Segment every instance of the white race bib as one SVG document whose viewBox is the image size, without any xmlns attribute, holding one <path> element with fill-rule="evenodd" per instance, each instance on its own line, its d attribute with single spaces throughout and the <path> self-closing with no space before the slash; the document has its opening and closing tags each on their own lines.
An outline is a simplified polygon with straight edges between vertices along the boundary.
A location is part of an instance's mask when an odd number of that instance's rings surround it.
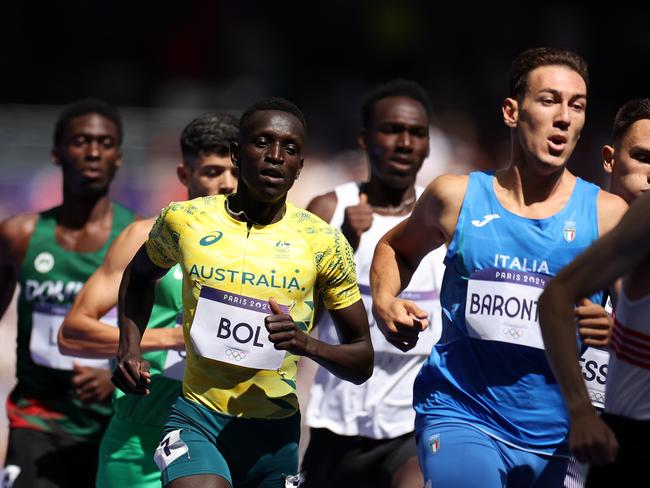
<svg viewBox="0 0 650 488">
<path fill-rule="evenodd" d="M 179 381 L 183 381 L 184 372 L 185 368 L 186 352 L 185 350 L 181 351 L 172 350 L 168 350 L 163 370 L 163 376 L 172 379 Z M 176 327 L 182 327 L 183 319 L 183 314 L 181 311 L 176 318 Z"/>
<path fill-rule="evenodd" d="M 370 333 L 374 350 L 378 352 L 395 353 L 402 353 L 408 355 L 429 355 L 432 348 L 440 338 L 442 329 L 441 316 L 441 308 L 439 300 L 439 293 L 436 291 L 404 291 L 399 296 L 399 298 L 415 302 L 420 308 L 428 312 L 429 327 L 424 331 L 419 334 L 417 343 L 415 347 L 407 351 L 403 352 L 396 347 L 389 343 L 379 328 L 370 308 L 367 310 L 370 328 Z M 364 303 L 371 307 L 372 301 L 370 287 L 366 285 L 359 285 L 361 293 L 364 297 Z"/>
<path fill-rule="evenodd" d="M 594 406 L 603 409 L 604 405 L 608 364 L 609 360 L 609 352 L 591 347 L 587 347 L 580 358 L 580 365 L 589 396 Z"/>
<path fill-rule="evenodd" d="M 45 303 L 34 303 L 32 318 L 32 328 L 30 340 L 30 351 L 32 359 L 36 364 L 54 369 L 73 370 L 73 363 L 94 368 L 109 368 L 109 361 L 105 359 L 97 359 L 81 358 L 64 355 L 59 352 L 57 341 L 58 334 L 64 318 L 70 308 L 66 306 L 49 304 Z"/>
<path fill-rule="evenodd" d="M 264 322 L 266 317 L 272 314 L 267 301 L 222 291 L 203 285 L 198 301 L 190 333 L 195 350 L 203 357 L 249 368 L 272 370 L 278 370 L 287 351 L 276 350 L 268 338 L 268 334 Z M 280 305 L 284 313 L 289 313 L 288 307 Z"/>
<path fill-rule="evenodd" d="M 156 449 L 154 455 L 154 460 L 160 471 L 164 471 L 171 463 L 183 455 L 187 455 L 189 459 L 189 449 L 187 445 L 180 436 L 182 430 L 178 429 L 170 432 L 164 437 L 159 445 Z"/>
<path fill-rule="evenodd" d="M 544 345 L 538 321 L 538 299 L 550 277 L 540 274 L 527 272 L 487 268 L 473 273 L 468 281 L 465 316 L 468 336 L 478 339 L 496 341 L 543 349 Z"/>
</svg>

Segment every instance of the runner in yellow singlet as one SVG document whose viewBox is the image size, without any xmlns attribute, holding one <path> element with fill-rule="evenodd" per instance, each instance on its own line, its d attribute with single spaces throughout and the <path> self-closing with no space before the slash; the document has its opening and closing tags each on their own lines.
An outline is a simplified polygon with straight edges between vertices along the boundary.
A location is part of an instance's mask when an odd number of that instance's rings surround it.
<svg viewBox="0 0 650 488">
<path fill-rule="evenodd" d="M 306 355 L 346 380 L 361 383 L 370 376 L 373 356 L 366 315 L 357 284 L 352 250 L 340 232 L 315 216 L 286 202 L 286 195 L 303 168 L 302 152 L 305 136 L 304 118 L 296 106 L 283 99 L 265 99 L 251 106 L 241 118 L 238 142 L 232 148 L 233 163 L 240 167 L 240 182 L 236 195 L 212 196 L 169 205 L 161 214 L 148 239 L 125 271 L 120 290 L 120 346 L 113 381 L 126 393 L 146 394 L 150 377 L 141 358 L 140 342 L 151 308 L 153 284 L 178 262 L 183 270 L 183 321 L 187 352 L 187 362 L 182 395 L 171 410 L 156 457 L 165 487 L 280 487 L 297 472 L 299 417 L 294 380 L 299 355 Z M 308 336 L 318 292 L 338 325 L 342 345 L 332 346 Z"/>
</svg>

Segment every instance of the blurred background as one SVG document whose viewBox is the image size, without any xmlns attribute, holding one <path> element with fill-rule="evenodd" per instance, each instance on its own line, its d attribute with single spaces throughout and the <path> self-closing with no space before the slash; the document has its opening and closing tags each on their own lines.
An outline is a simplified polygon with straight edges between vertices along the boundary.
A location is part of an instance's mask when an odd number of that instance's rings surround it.
<svg viewBox="0 0 650 488">
<path fill-rule="evenodd" d="M 626 8 L 624 2 L 591 2 L 588 6 L 552 1 L 529 5 L 485 2 L 477 6 L 469 3 L 396 0 L 304 2 L 263 2 L 193 0 L 161 2 L 88 1 L 44 2 L 26 0 L 4 4 L 0 33 L 0 219 L 19 212 L 48 208 L 61 200 L 60 173 L 50 162 L 53 126 L 64 104 L 89 95 L 102 98 L 120 107 L 125 127 L 124 164 L 113 186 L 113 197 L 144 215 L 153 215 L 171 200 L 183 198 L 185 193 L 176 180 L 174 166 L 180 161 L 179 132 L 192 118 L 209 109 L 237 113 L 262 96 L 284 96 L 303 109 L 309 123 L 305 170 L 289 198 L 298 205 L 348 179 L 364 179 L 366 161 L 355 145 L 360 125 L 359 107 L 365 93 L 376 84 L 398 77 L 415 79 L 427 89 L 435 110 L 430 156 L 420 177 L 422 184 L 441 172 L 465 172 L 475 168 L 494 168 L 508 164 L 509 134 L 501 120 L 500 105 L 506 95 L 510 60 L 525 48 L 546 45 L 573 48 L 589 62 L 591 76 L 587 122 L 570 167 L 576 174 L 603 186 L 607 183 L 600 162 L 600 147 L 607 142 L 617 107 L 630 98 L 650 95 L 650 39 L 647 34 L 649 7 Z M 13 383 L 15 317 L 10 309 L 0 328 L 0 395 L 3 399 Z M 0 459 L 7 433 L 0 428 Z"/>
</svg>

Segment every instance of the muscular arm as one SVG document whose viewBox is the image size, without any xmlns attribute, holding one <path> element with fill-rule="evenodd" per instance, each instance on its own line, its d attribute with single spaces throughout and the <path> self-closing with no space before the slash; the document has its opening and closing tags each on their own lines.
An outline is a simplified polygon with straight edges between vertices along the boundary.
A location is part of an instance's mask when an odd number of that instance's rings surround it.
<svg viewBox="0 0 650 488">
<path fill-rule="evenodd" d="M 638 199 L 614 230 L 600 239 L 550 281 L 539 301 L 540 324 L 547 355 L 565 399 L 569 413 L 572 427 L 570 440 L 571 448 L 579 459 L 597 463 L 613 460 L 616 451 L 615 442 L 609 431 L 595 415 L 586 390 L 577 360 L 578 354 L 575 338 L 574 305 L 578 300 L 610 285 L 619 277 L 635 268 L 650 253 L 650 222 L 647 218 L 650 207 L 650 193 Z"/>
<path fill-rule="evenodd" d="M 144 244 L 137 252 L 124 271 L 119 289 L 118 313 L 119 337 L 119 344 L 117 356 L 118 363 L 113 376 L 113 381 L 118 388 L 127 393 L 142 394 L 148 393 L 148 386 L 150 379 L 148 368 L 141 356 L 141 341 L 153 307 L 156 281 L 165 275 L 170 269 L 157 267 L 148 257 Z"/>
<path fill-rule="evenodd" d="M 309 203 L 306 208 L 308 211 L 316 215 L 325 221 L 330 223 L 336 207 L 337 199 L 335 192 L 329 192 L 327 193 L 313 198 Z"/>
<path fill-rule="evenodd" d="M 83 357 L 100 358 L 111 358 L 116 356 L 118 348 L 119 332 L 116 327 L 101 322 L 101 318 L 110 310 L 117 305 L 119 285 L 125 268 L 136 252 L 145 241 L 153 224 L 153 220 L 144 220 L 132 223 L 117 237 L 108 252 L 102 264 L 86 283 L 78 295 L 59 332 L 58 341 L 60 351 L 65 354 Z M 174 328 L 147 329 L 142 337 L 141 350 L 146 351 L 184 347 L 182 330 Z"/>
<path fill-rule="evenodd" d="M 454 233 L 468 181 L 468 176 L 443 175 L 432 182 L 419 199 L 411 216 L 391 230 L 377 243 L 370 273 L 370 283 L 373 296 L 373 313 L 381 330 L 390 342 L 403 351 L 414 347 L 413 337 L 426 322 L 427 313 L 421 310 L 412 302 L 395 298 L 408 284 L 423 257 L 432 250 L 445 243 L 449 243 Z"/>
<path fill-rule="evenodd" d="M 269 338 L 275 345 L 276 349 L 287 350 L 295 354 L 308 357 L 341 378 L 359 385 L 367 380 L 372 374 L 374 354 L 370 337 L 368 320 L 363 302 L 359 300 L 351 305 L 340 309 L 329 311 L 339 332 L 341 339 L 341 344 L 333 345 L 320 341 L 306 334 L 296 327 L 290 316 L 282 313 L 278 305 L 273 299 L 270 303 L 274 315 L 268 316 L 265 323 L 269 334 Z"/>
<path fill-rule="evenodd" d="M 21 214 L 10 218 L 0 223 L 0 318 L 2 318 L 10 304 L 17 284 L 18 277 L 28 245 L 31 236 L 39 215 L 33 214 Z"/>
</svg>

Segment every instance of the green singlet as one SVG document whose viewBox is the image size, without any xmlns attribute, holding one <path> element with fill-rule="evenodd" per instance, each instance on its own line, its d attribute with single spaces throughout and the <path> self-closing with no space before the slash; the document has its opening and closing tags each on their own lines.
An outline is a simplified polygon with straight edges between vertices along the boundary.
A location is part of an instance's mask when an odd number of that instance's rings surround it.
<svg viewBox="0 0 650 488">
<path fill-rule="evenodd" d="M 175 351 L 151 351 L 143 354 L 143 358 L 150 362 L 151 381 L 150 394 L 146 396 L 126 395 L 117 389 L 114 398 L 114 415 L 109 424 L 100 445 L 99 462 L 96 483 L 96 488 L 147 488 L 160 487 L 160 473 L 153 459 L 155 450 L 160 440 L 162 428 L 166 421 L 171 405 L 181 393 L 182 387 L 181 383 L 184 363 L 182 355 Z M 181 297 L 182 285 L 182 272 L 177 265 L 169 271 L 158 284 L 156 288 L 154 305 L 147 328 L 165 328 L 174 327 L 181 321 L 182 301 Z"/>
<path fill-rule="evenodd" d="M 99 442 L 112 410 L 108 403 L 83 404 L 76 396 L 71 381 L 73 374 L 73 362 L 97 367 L 108 366 L 107 361 L 87 360 L 63 355 L 58 351 L 57 336 L 62 321 L 84 283 L 101 264 L 112 241 L 134 218 L 135 214 L 113 201 L 113 215 L 111 233 L 101 249 L 95 252 L 71 252 L 60 247 L 56 239 L 56 214 L 59 208 L 54 208 L 41 213 L 31 236 L 18 279 L 20 290 L 18 302 L 17 355 L 17 383 L 7 402 L 7 412 L 11 429 L 31 429 L 91 442 Z"/>
</svg>

